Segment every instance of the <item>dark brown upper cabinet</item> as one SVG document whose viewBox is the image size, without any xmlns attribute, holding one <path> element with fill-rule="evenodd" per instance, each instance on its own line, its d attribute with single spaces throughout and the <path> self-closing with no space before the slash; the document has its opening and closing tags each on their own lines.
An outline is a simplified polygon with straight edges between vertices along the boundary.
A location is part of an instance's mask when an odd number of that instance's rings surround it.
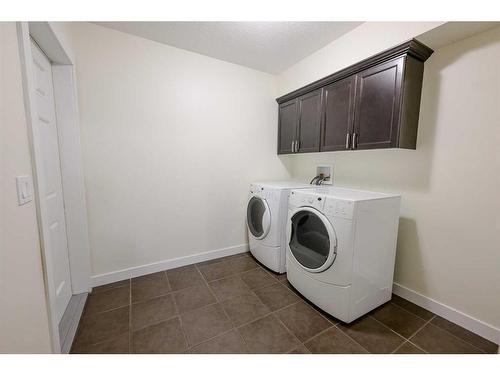
<svg viewBox="0 0 500 375">
<path fill-rule="evenodd" d="M 279 105 L 279 115 L 278 138 L 278 154 L 295 153 L 295 145 L 297 138 L 296 136 L 298 119 L 298 103 L 296 99 L 292 100 Z"/>
<path fill-rule="evenodd" d="M 354 115 L 354 124 L 352 136 L 352 149 L 366 149 L 398 147 L 398 141 L 397 137 L 398 133 L 401 92 L 402 88 L 401 84 L 404 64 L 404 58 L 400 58 L 395 60 L 372 67 L 357 74 L 357 78 Z"/>
<path fill-rule="evenodd" d="M 321 106 L 322 90 L 321 89 L 306 94 L 290 101 L 280 104 L 279 109 L 278 154 L 295 153 L 318 152 L 320 148 L 321 116 Z"/>
<path fill-rule="evenodd" d="M 299 119 L 297 137 L 296 152 L 302 153 L 311 152 L 318 152 L 320 149 L 321 114 L 321 108 L 322 90 L 320 89 L 302 96 L 298 98 L 299 108 Z"/>
<path fill-rule="evenodd" d="M 292 92 L 276 99 L 280 106 L 278 150 L 279 154 L 303 152 L 350 150 L 357 149 L 399 148 L 416 149 L 418 122 L 424 63 L 433 51 L 418 41 L 413 39 Z"/>
<path fill-rule="evenodd" d="M 321 151 L 334 151 L 350 149 L 351 145 L 351 139 L 353 131 L 355 88 L 356 76 L 352 76 L 333 83 L 325 87 L 323 93 L 323 118 L 321 140 Z"/>
</svg>

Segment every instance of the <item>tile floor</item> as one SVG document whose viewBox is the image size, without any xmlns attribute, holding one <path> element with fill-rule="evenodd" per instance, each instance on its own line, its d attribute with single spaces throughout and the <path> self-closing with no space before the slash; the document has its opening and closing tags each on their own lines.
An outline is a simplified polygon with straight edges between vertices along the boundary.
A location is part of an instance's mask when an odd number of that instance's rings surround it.
<svg viewBox="0 0 500 375">
<path fill-rule="evenodd" d="M 89 295 L 72 349 L 72 353 L 397 353 L 411 354 L 430 353 L 496 353 L 498 346 L 448 321 L 397 296 L 388 303 L 350 324 L 342 323 L 311 305 L 294 290 L 283 275 L 277 275 L 263 268 L 249 253 L 245 253 L 97 287 Z"/>
</svg>

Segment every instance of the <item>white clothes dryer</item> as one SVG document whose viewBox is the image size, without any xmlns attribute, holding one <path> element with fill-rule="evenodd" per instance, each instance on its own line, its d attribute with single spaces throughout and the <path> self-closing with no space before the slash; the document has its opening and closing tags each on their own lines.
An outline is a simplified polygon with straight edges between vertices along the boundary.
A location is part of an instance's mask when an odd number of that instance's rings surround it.
<svg viewBox="0 0 500 375">
<path fill-rule="evenodd" d="M 292 285 L 306 298 L 326 312 L 343 321 L 349 323 L 391 299 L 400 206 L 400 196 L 396 195 L 333 187 L 321 187 L 309 189 L 292 190 L 290 194 L 287 224 L 286 249 L 287 278 Z"/>
</svg>

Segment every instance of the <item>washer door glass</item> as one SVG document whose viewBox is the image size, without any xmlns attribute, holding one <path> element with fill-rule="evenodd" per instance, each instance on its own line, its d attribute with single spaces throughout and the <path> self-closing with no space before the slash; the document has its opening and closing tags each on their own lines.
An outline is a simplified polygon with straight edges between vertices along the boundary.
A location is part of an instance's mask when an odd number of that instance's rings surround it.
<svg viewBox="0 0 500 375">
<path fill-rule="evenodd" d="M 312 209 L 306 208 L 294 214 L 291 219 L 291 234 L 289 244 L 290 250 L 294 258 L 305 268 L 314 272 L 319 272 L 327 268 L 333 263 L 336 253 L 336 239 L 333 228 L 326 218 Z"/>
<path fill-rule="evenodd" d="M 248 201 L 247 212 L 247 224 L 250 231 L 252 235 L 258 239 L 260 239 L 266 236 L 269 230 L 270 221 L 269 218 L 270 215 L 267 203 L 262 199 L 258 197 L 253 197 Z"/>
</svg>

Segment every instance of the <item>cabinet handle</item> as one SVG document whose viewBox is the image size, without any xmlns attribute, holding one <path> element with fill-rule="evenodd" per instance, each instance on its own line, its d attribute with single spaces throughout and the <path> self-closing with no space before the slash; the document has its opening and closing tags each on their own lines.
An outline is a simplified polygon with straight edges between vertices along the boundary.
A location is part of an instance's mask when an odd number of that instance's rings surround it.
<svg viewBox="0 0 500 375">
<path fill-rule="evenodd" d="M 355 131 L 353 134 L 353 137 L 352 148 L 355 149 L 357 148 L 357 139 L 358 135 Z"/>
<path fill-rule="evenodd" d="M 292 141 L 291 145 L 292 153 L 296 152 L 295 151 L 295 141 Z"/>
<path fill-rule="evenodd" d="M 349 149 L 350 145 L 350 133 L 347 133 L 346 135 L 345 148 L 348 149 Z"/>
<path fill-rule="evenodd" d="M 299 152 L 300 148 L 300 142 L 298 139 L 296 142 L 296 152 Z"/>
</svg>

